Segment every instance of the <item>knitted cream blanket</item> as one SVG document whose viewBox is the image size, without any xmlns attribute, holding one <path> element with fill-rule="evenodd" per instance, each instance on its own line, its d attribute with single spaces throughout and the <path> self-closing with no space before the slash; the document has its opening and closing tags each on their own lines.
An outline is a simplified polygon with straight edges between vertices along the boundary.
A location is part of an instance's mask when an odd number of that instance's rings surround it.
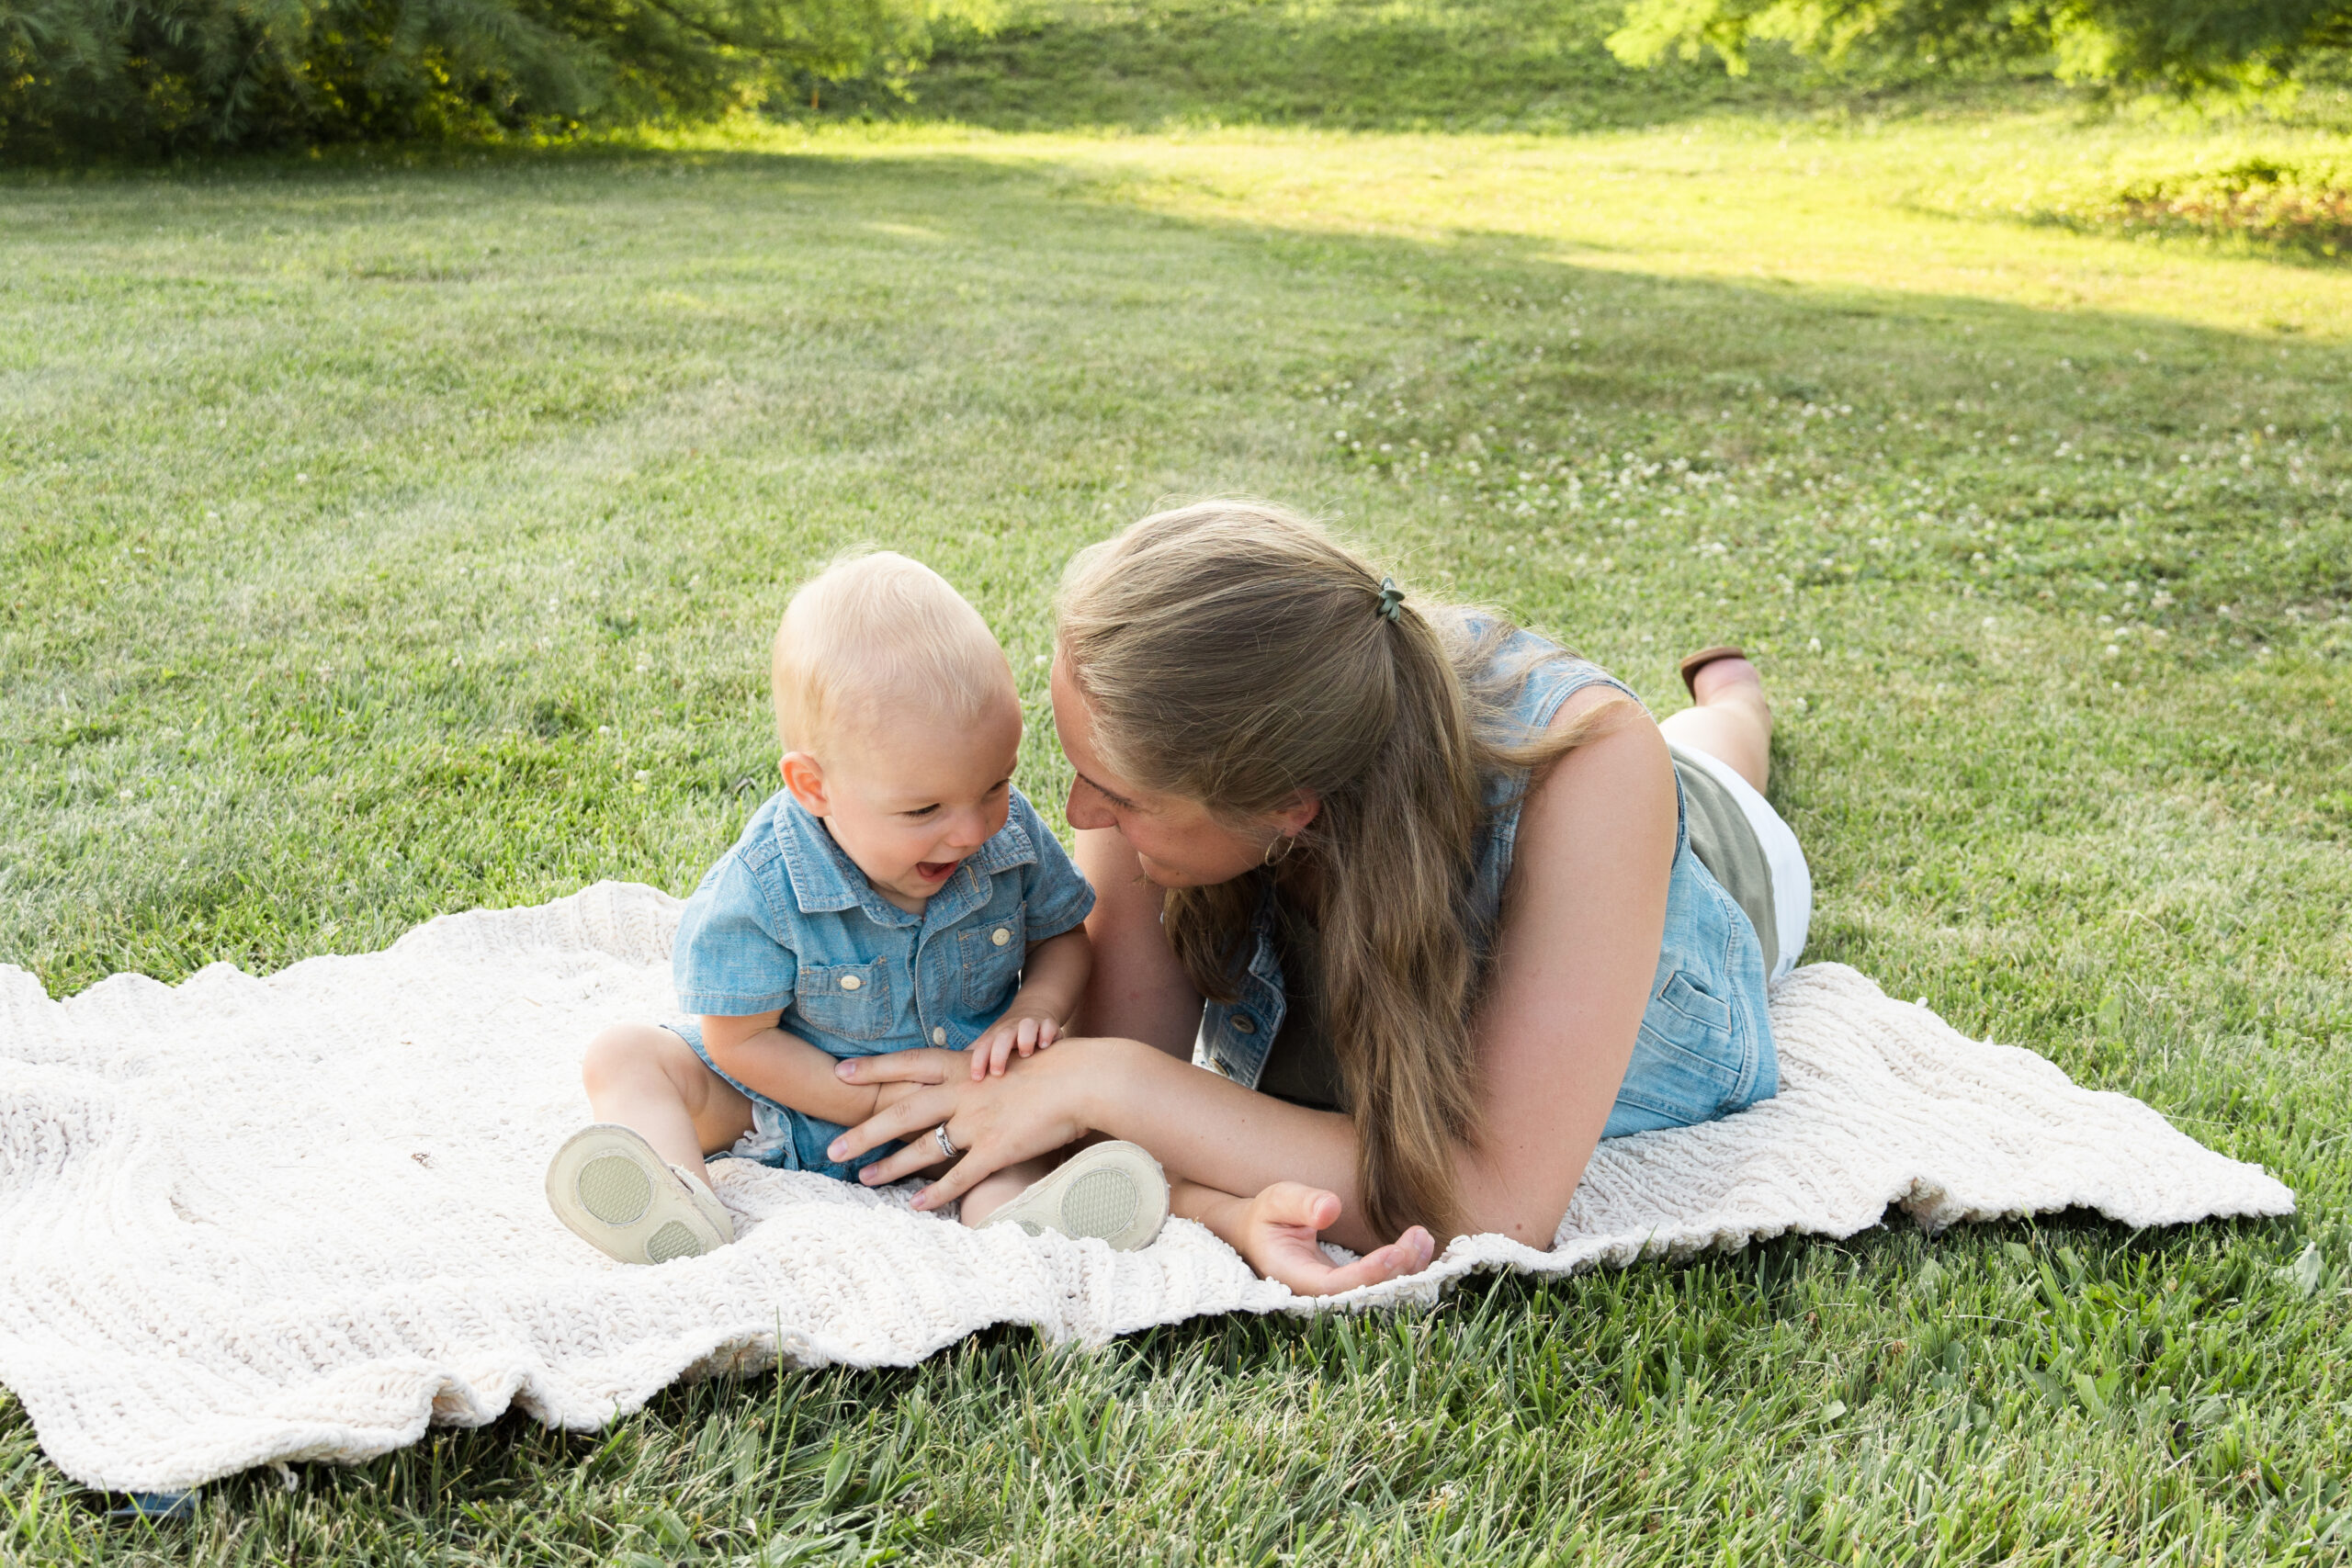
<svg viewBox="0 0 2352 1568">
<path fill-rule="evenodd" d="M 1029 1323 L 1052 1338 L 1088 1341 L 1202 1314 L 1431 1301 L 1442 1284 L 1478 1268 L 1566 1271 L 1806 1231 L 1840 1237 L 1876 1224 L 1896 1203 L 1927 1227 L 2085 1204 L 2132 1226 L 2291 1212 L 2292 1193 L 2261 1170 L 2208 1151 L 2134 1099 L 2082 1089 L 2032 1052 L 1966 1040 L 1924 1008 L 1893 1001 L 1851 968 L 1814 964 L 1781 983 L 1772 1003 L 1783 1084 L 1779 1098 L 1719 1123 L 1604 1144 L 1549 1252 L 1489 1235 L 1459 1240 L 1423 1275 L 1322 1303 L 1262 1280 L 1204 1228 L 1180 1220 L 1139 1254 L 1001 1227 L 978 1233 L 907 1208 L 905 1196 L 723 1160 L 715 1174 L 743 1239 L 712 1256 L 649 1269 L 608 1262 L 550 1217 L 540 1187 L 548 1156 L 588 1112 L 575 1067 L 581 1044 L 602 1022 L 670 1013 L 668 952 L 680 905 L 653 888 L 605 882 L 548 906 L 435 919 L 377 954 L 311 959 L 265 980 L 217 964 L 175 987 L 119 975 L 61 1005 L 26 972 L 0 968 L 0 1371 L 62 1470 L 91 1487 L 145 1492 L 182 1489 L 266 1461 L 366 1459 L 417 1439 L 429 1423 L 486 1424 L 514 1403 L 549 1424 L 594 1428 L 682 1377 L 768 1364 L 909 1364 L 992 1323 Z"/>
</svg>

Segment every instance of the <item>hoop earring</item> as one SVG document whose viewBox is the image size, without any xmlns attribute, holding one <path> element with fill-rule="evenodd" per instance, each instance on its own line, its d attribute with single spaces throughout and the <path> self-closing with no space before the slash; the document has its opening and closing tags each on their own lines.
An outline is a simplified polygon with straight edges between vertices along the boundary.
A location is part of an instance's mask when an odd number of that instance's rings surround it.
<svg viewBox="0 0 2352 1568">
<path fill-rule="evenodd" d="M 1271 868 L 1278 865 L 1287 859 L 1297 846 L 1298 838 L 1297 834 L 1278 834 L 1268 844 L 1261 859 L 1261 867 Z"/>
</svg>

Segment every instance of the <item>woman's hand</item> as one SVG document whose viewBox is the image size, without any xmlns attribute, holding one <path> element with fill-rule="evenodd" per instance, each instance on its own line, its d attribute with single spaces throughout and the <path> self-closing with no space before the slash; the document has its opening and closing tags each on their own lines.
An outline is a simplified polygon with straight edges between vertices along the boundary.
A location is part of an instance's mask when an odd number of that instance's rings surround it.
<svg viewBox="0 0 2352 1568">
<path fill-rule="evenodd" d="M 1426 1229 L 1414 1225 L 1396 1240 L 1346 1265 L 1334 1265 L 1321 1248 L 1318 1235 L 1339 1220 L 1343 1204 L 1335 1193 L 1291 1181 L 1279 1181 L 1247 1201 L 1218 1193 L 1194 1215 L 1227 1242 L 1261 1274 L 1304 1296 L 1329 1295 L 1419 1272 L 1429 1265 L 1434 1254 L 1434 1240 Z"/>
<path fill-rule="evenodd" d="M 870 1186 L 899 1180 L 940 1161 L 931 1130 L 944 1124 L 961 1156 L 914 1200 L 913 1207 L 931 1211 L 956 1200 L 978 1181 L 998 1170 L 1067 1145 L 1089 1131 L 1082 1086 L 1090 1041 L 1064 1040 L 1052 1051 L 1015 1061 L 1007 1075 L 974 1080 L 966 1076 L 958 1053 L 915 1051 L 843 1059 L 835 1070 L 844 1081 L 862 1085 L 909 1084 L 916 1086 L 833 1142 L 828 1157 L 845 1161 L 887 1142 L 904 1141 L 908 1145 L 858 1172 L 861 1182 Z M 950 1066 L 944 1071 L 934 1057 L 945 1057 Z"/>
<path fill-rule="evenodd" d="M 871 1073 L 862 1079 L 840 1072 L 837 1063 L 835 1075 L 849 1082 L 871 1086 L 875 1093 L 870 1117 L 924 1088 L 945 1082 L 964 1070 L 963 1054 L 943 1049 L 921 1048 L 889 1055 L 892 1066 L 888 1076 Z M 854 1058 L 878 1061 L 886 1058 Z"/>
</svg>

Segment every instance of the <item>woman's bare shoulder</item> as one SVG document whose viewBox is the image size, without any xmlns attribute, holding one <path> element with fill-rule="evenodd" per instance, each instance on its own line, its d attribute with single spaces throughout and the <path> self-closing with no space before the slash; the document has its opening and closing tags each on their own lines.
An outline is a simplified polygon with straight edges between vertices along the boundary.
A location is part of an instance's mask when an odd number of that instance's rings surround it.
<svg viewBox="0 0 2352 1568">
<path fill-rule="evenodd" d="M 1611 685 L 1594 683 L 1572 694 L 1551 721 L 1547 731 L 1557 736 L 1589 722 L 1594 731 L 1550 768 L 1529 793 L 1517 839 L 1514 873 L 1531 858 L 1560 863 L 1585 860 L 1600 842 L 1647 841 L 1665 846 L 1663 857 L 1637 856 L 1637 860 L 1654 860 L 1660 880 L 1669 872 L 1677 813 L 1672 761 L 1661 731 L 1645 709 Z"/>
<path fill-rule="evenodd" d="M 1547 727 L 1547 733 L 1558 734 L 1573 728 L 1589 715 L 1604 708 L 1621 708 L 1624 711 L 1621 722 L 1633 723 L 1637 720 L 1655 731 L 1656 725 L 1639 703 L 1629 696 L 1611 681 L 1595 680 L 1578 689 L 1566 699 Z"/>
</svg>

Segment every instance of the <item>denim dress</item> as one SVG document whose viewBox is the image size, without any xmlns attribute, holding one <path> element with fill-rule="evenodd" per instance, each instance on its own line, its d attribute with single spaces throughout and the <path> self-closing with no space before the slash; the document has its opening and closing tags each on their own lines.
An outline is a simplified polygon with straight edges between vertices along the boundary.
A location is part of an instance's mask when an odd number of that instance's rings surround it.
<svg viewBox="0 0 2352 1568">
<path fill-rule="evenodd" d="M 1761 942 L 1750 919 L 1691 851 L 1686 809 L 1678 778 L 1678 826 L 1661 950 L 1631 1060 L 1603 1132 L 1604 1138 L 1713 1121 L 1774 1096 L 1778 1088 L 1777 1061 L 1767 1012 L 1767 976 Z M 1236 1002 L 1206 1005 L 1199 1055 L 1206 1066 L 1245 1087 L 1256 1089 L 1288 1010 L 1271 888 L 1252 928 Z M 1500 774 L 1487 781 L 1487 816 L 1476 849 L 1472 908 L 1476 928 L 1469 934 L 1483 964 L 1514 855 L 1523 779 Z M 1575 693 L 1601 682 L 1631 696 L 1630 689 L 1587 660 L 1557 657 L 1532 668 L 1510 714 L 1528 735 L 1542 731 Z M 1497 650 L 1496 664 L 1508 670 L 1552 649 L 1552 645 L 1522 631 Z"/>
</svg>

